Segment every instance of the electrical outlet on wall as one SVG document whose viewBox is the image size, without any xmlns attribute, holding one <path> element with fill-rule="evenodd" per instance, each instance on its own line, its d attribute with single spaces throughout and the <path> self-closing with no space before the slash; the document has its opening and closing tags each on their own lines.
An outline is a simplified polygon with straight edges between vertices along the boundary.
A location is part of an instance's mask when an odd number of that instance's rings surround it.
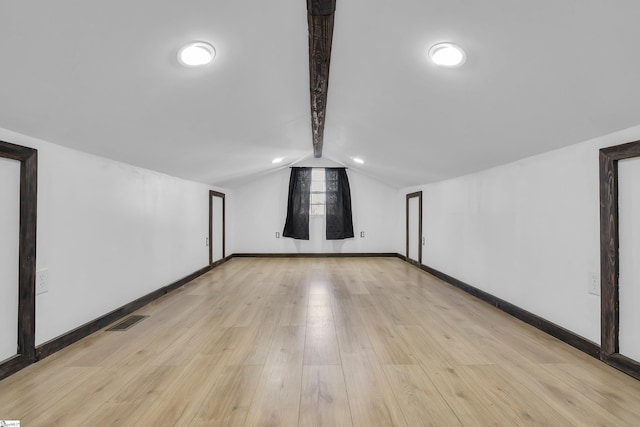
<svg viewBox="0 0 640 427">
<path fill-rule="evenodd" d="M 360 232 L 360 237 L 363 238 L 365 237 L 365 232 L 363 231 Z"/>
<path fill-rule="evenodd" d="M 275 231 L 277 232 L 275 232 L 275 236 L 278 240 L 280 237 L 280 232 Z"/>
<path fill-rule="evenodd" d="M 588 274 L 588 293 L 589 293 L 593 295 L 600 295 L 600 282 L 598 276 L 595 272 L 591 272 L 589 273 Z"/>
<path fill-rule="evenodd" d="M 43 269 L 36 272 L 36 293 L 37 295 L 48 292 L 49 288 L 48 281 L 48 269 Z"/>
</svg>

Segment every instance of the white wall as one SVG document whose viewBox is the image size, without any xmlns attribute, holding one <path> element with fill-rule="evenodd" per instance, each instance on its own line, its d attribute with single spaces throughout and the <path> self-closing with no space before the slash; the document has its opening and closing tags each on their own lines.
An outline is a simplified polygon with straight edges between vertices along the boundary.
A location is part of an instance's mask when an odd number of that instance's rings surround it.
<svg viewBox="0 0 640 427">
<path fill-rule="evenodd" d="M 599 175 L 598 149 L 640 139 L 640 126 L 471 175 L 432 184 L 404 189 L 399 192 L 397 202 L 403 213 L 406 193 L 418 190 L 423 190 L 423 227 L 426 244 L 423 248 L 423 263 L 536 314 L 595 342 L 600 343 L 600 297 L 588 293 L 590 272 L 596 274 L 599 282 Z M 396 245 L 401 254 L 404 241 L 404 219 L 398 222 Z"/>
<path fill-rule="evenodd" d="M 640 237 L 640 157 L 618 161 L 619 181 L 619 192 L 618 196 L 619 206 L 619 337 L 620 353 L 640 362 Z"/>
<path fill-rule="evenodd" d="M 323 216 L 310 216 L 310 240 L 306 241 L 275 237 L 276 232 L 282 233 L 285 224 L 290 171 L 287 167 L 264 176 L 259 179 L 234 189 L 234 216 L 235 222 L 233 230 L 235 245 L 233 250 L 237 253 L 365 253 L 394 252 L 393 243 L 396 220 L 396 207 L 394 201 L 398 190 L 351 170 L 347 170 L 351 190 L 353 219 L 355 238 L 343 240 L 327 241 L 325 237 L 325 224 Z M 365 238 L 360 237 L 360 231 L 365 231 Z"/>
<path fill-rule="evenodd" d="M 16 354 L 18 335 L 18 319 L 19 259 L 19 218 L 20 184 L 20 162 L 15 160 L 0 157 L 0 326 L 0 362 Z"/>
<path fill-rule="evenodd" d="M 36 345 L 45 342 L 208 265 L 209 255 L 206 243 L 209 227 L 209 190 L 227 191 L 184 180 L 76 151 L 5 130 L 0 129 L 0 139 L 38 149 L 38 212 L 37 269 L 48 269 L 49 292 L 36 297 Z"/>
</svg>

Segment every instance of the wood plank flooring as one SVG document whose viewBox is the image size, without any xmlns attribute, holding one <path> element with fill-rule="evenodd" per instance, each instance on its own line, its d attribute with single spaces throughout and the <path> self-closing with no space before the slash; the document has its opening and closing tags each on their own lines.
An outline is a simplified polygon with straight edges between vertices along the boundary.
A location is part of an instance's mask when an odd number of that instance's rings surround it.
<svg viewBox="0 0 640 427">
<path fill-rule="evenodd" d="M 235 258 L 183 287 L 134 313 L 150 316 L 124 333 L 101 331 L 0 382 L 0 419 L 20 419 L 24 426 L 486 426 L 640 426 L 640 383 L 396 258 L 308 259 L 282 258 Z"/>
</svg>

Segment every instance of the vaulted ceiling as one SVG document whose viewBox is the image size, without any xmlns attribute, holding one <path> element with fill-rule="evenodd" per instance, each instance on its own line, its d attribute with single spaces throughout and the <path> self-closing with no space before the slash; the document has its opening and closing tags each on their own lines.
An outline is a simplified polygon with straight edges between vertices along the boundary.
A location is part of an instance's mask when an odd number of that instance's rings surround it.
<svg viewBox="0 0 640 427">
<path fill-rule="evenodd" d="M 635 0 L 542 0 L 529 2 L 508 0 L 337 0 L 323 155 L 398 187 L 432 182 L 476 171 L 640 124 L 640 25 L 640 3 Z M 0 127 L 106 157 L 200 182 L 231 187 L 262 173 L 312 155 L 307 14 L 305 0 L 185 0 L 180 2 L 136 1 L 7 0 L 0 4 Z M 175 57 L 181 46 L 196 39 L 213 43 L 218 55 L 212 64 L 202 68 L 183 68 Z M 467 50 L 467 63 L 458 69 L 439 68 L 427 60 L 428 47 L 440 41 L 453 41 Z M 365 165 L 353 165 L 353 156 L 364 158 Z M 274 157 L 285 157 L 281 166 L 271 164 Z"/>
</svg>

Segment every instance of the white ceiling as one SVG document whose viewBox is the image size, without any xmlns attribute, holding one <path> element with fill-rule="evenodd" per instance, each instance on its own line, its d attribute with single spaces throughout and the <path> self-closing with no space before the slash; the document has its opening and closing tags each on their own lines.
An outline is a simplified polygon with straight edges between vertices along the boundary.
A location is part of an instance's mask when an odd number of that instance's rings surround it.
<svg viewBox="0 0 640 427">
<path fill-rule="evenodd" d="M 324 155 L 398 187 L 427 183 L 465 174 L 640 124 L 640 3 L 636 0 L 489 0 L 337 0 L 324 145 Z M 312 154 L 309 99 L 306 5 L 305 0 L 209 0 L 157 1 L 8 0 L 0 2 L 0 126 L 62 145 L 204 183 L 232 187 L 276 168 L 270 160 L 283 156 L 287 164 Z M 219 53 L 213 64 L 202 69 L 182 69 L 175 60 L 178 48 L 195 39 L 212 42 Z M 467 63 L 459 69 L 436 68 L 425 59 L 428 48 L 439 41 L 453 41 L 467 50 Z M 365 165 L 353 166 L 352 156 L 365 158 Z"/>
</svg>

